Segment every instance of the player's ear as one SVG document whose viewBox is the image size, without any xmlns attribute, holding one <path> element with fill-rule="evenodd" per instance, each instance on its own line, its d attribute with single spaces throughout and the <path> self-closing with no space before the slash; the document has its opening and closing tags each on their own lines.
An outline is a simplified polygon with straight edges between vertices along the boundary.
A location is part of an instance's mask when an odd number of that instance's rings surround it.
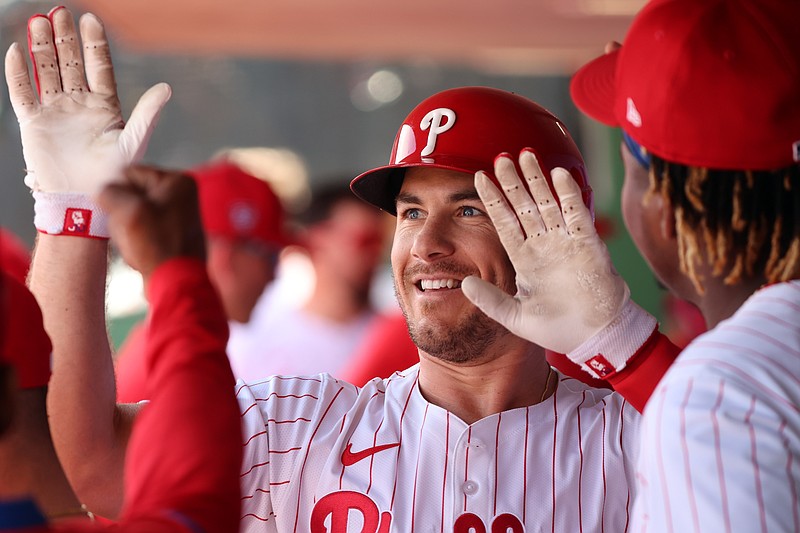
<svg viewBox="0 0 800 533">
<path fill-rule="evenodd" d="M 233 270 L 232 264 L 234 260 L 234 247 L 232 242 L 225 238 L 213 236 L 207 239 L 206 245 L 207 247 L 207 262 L 212 279 L 225 274 Z"/>
</svg>

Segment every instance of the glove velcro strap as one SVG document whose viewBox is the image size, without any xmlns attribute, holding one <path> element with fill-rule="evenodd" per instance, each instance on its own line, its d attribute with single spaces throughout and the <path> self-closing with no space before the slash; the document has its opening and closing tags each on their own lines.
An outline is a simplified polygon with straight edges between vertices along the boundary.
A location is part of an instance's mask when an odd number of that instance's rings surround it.
<svg viewBox="0 0 800 533">
<path fill-rule="evenodd" d="M 606 379 L 613 374 L 622 370 L 628 362 L 649 339 L 657 327 L 657 322 L 655 318 L 632 301 L 629 300 L 618 317 L 603 329 L 570 353 L 567 356 L 592 376 L 602 379 Z"/>
<path fill-rule="evenodd" d="M 34 191 L 33 196 L 35 200 L 34 209 L 34 224 L 38 231 L 48 234 L 57 235 L 67 235 L 91 238 L 109 238 L 107 214 L 87 195 L 83 194 L 59 193 L 50 193 L 39 191 Z"/>
</svg>

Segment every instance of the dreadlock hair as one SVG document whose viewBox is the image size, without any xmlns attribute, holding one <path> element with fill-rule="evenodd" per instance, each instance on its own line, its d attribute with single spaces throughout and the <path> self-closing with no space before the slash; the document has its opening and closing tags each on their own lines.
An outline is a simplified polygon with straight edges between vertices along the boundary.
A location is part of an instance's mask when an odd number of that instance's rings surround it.
<svg viewBox="0 0 800 533">
<path fill-rule="evenodd" d="M 671 203 L 675 212 L 680 265 L 681 271 L 690 278 L 699 294 L 704 294 L 703 280 L 698 268 L 705 258 L 714 276 L 724 276 L 723 282 L 728 285 L 736 285 L 744 279 L 763 276 L 768 284 L 800 277 L 800 163 L 771 171 L 719 170 L 673 163 L 651 154 L 650 186 L 645 198 L 658 194 Z"/>
</svg>

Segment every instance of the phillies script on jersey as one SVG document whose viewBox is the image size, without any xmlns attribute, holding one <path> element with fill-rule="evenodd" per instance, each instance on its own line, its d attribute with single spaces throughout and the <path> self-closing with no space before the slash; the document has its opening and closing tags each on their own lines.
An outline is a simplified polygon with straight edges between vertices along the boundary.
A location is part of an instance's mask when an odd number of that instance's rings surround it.
<svg viewBox="0 0 800 533">
<path fill-rule="evenodd" d="M 591 389 L 577 380 L 559 375 L 559 385 L 554 395 L 540 404 L 499 413 L 468 425 L 445 410 L 427 402 L 418 388 L 418 367 L 414 367 L 384 380 L 375 379 L 360 389 L 327 375 L 299 377 L 274 377 L 259 384 L 239 384 L 237 390 L 243 417 L 245 457 L 242 470 L 242 531 L 361 533 L 429 531 L 480 532 L 565 531 L 627 531 L 631 502 L 639 415 L 621 396 L 608 390 Z"/>
</svg>

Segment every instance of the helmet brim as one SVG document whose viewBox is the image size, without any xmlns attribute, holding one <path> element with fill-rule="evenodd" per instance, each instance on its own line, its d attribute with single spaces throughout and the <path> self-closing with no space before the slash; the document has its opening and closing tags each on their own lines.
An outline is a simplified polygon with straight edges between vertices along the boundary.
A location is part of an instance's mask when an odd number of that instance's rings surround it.
<svg viewBox="0 0 800 533">
<path fill-rule="evenodd" d="M 350 188 L 360 199 L 396 216 L 396 198 L 402 185 L 406 169 L 417 167 L 432 168 L 461 172 L 468 175 L 474 175 L 477 171 L 481 170 L 493 177 L 493 168 L 482 168 L 478 162 L 473 161 L 461 160 L 462 161 L 430 162 L 423 163 L 417 162 L 381 166 L 358 175 L 351 181 Z"/>
</svg>

